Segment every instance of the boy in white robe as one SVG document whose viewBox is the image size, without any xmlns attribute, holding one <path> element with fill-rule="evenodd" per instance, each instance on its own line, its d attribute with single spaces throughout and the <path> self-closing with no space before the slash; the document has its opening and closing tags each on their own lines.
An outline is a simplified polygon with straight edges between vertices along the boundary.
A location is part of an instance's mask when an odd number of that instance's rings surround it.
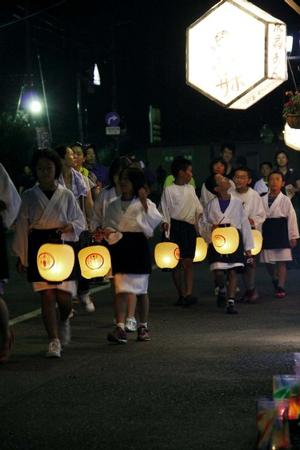
<svg viewBox="0 0 300 450">
<path fill-rule="evenodd" d="M 210 264 L 210 270 L 215 272 L 214 273 L 218 288 L 217 306 L 224 306 L 227 297 L 227 302 L 225 311 L 229 314 L 236 314 L 235 303 L 235 298 L 237 283 L 236 268 L 244 267 L 244 252 L 248 257 L 251 256 L 251 250 L 254 246 L 250 225 L 241 201 L 231 195 L 228 191 L 230 186 L 229 179 L 219 174 L 215 174 L 215 191 L 218 197 L 209 202 L 199 223 L 200 231 L 209 244 L 208 257 Z M 229 225 L 234 227 L 240 232 L 239 246 L 235 253 L 227 255 L 221 255 L 216 252 L 211 242 L 211 235 L 213 230 L 220 226 L 227 226 Z M 224 271 L 226 271 L 228 276 L 228 280 L 227 293 L 224 276 Z"/>
<path fill-rule="evenodd" d="M 144 188 L 146 180 L 142 171 L 136 168 L 129 167 L 121 172 L 120 179 L 121 196 L 108 205 L 105 216 L 102 230 L 96 230 L 95 235 L 97 240 L 104 238 L 108 241 L 112 262 L 112 269 L 114 277 L 116 327 L 107 335 L 108 342 L 119 344 L 127 344 L 127 337 L 125 326 L 128 300 L 128 296 L 137 296 L 138 300 L 137 304 L 139 316 L 138 334 L 137 341 L 150 341 L 148 326 L 149 303 L 148 290 L 149 275 L 151 271 L 151 257 L 147 239 L 153 236 L 154 229 L 161 223 L 162 218 L 154 203 L 147 198 L 146 188 Z"/>
<path fill-rule="evenodd" d="M 15 220 L 20 206 L 21 200 L 19 195 L 13 183 L 3 165 L 0 162 L 0 334 L 1 338 L 0 347 L 0 363 L 6 363 L 11 352 L 13 341 L 13 333 L 9 326 L 9 314 L 7 306 L 4 300 L 4 285 L 8 278 L 8 259 L 6 249 L 6 229 L 10 228 Z"/>
<path fill-rule="evenodd" d="M 39 183 L 23 193 L 21 206 L 16 225 L 16 230 L 13 245 L 14 252 L 18 257 L 18 271 L 23 272 L 27 269 L 28 276 L 33 283 L 33 289 L 41 295 L 43 321 L 48 335 L 49 342 L 46 357 L 60 357 L 62 346 L 68 344 L 70 340 L 70 329 L 69 318 L 72 308 L 72 297 L 76 292 L 76 281 L 72 279 L 57 283 L 50 283 L 46 281 L 39 275 L 36 263 L 36 254 L 33 249 L 39 246 L 38 242 L 45 236 L 46 242 L 49 238 L 50 232 L 65 241 L 73 242 L 78 241 L 80 234 L 85 228 L 85 219 L 75 198 L 71 191 L 58 184 L 57 179 L 61 170 L 61 162 L 56 153 L 50 150 L 44 150 L 35 154 L 33 158 L 33 167 Z M 58 323 L 56 305 L 57 304 L 61 322 Z"/>
<path fill-rule="evenodd" d="M 250 170 L 245 167 L 239 167 L 241 168 L 235 169 L 233 179 L 236 188 L 232 192 L 232 196 L 241 200 L 247 217 L 249 221 L 251 228 L 261 230 L 262 223 L 265 221 L 266 215 L 260 195 L 250 187 L 252 180 Z M 248 303 L 254 303 L 258 298 L 258 294 L 256 290 L 255 284 L 256 264 L 255 257 L 251 257 L 249 263 L 246 264 L 244 274 L 244 279 L 246 290 L 242 300 Z"/>
<path fill-rule="evenodd" d="M 282 194 L 281 190 L 284 185 L 284 177 L 282 173 L 278 171 L 273 171 L 269 176 L 269 193 L 262 197 L 267 218 L 263 226 L 263 249 L 260 260 L 265 263 L 272 280 L 275 290 L 275 297 L 282 298 L 286 296 L 285 286 L 287 274 L 286 262 L 292 260 L 292 254 L 291 249 L 297 245 L 297 240 L 299 237 L 299 233 L 296 214 L 293 206 L 290 200 L 286 195 Z"/>
<path fill-rule="evenodd" d="M 163 227 L 167 239 L 178 244 L 180 252 L 180 260 L 176 268 L 172 270 L 173 281 L 177 291 L 178 299 L 175 305 L 187 307 L 197 302 L 197 298 L 193 294 L 193 260 L 195 253 L 196 239 L 198 232 L 198 222 L 203 210 L 202 206 L 196 194 L 194 187 L 189 184 L 192 177 L 192 166 L 190 161 L 184 158 L 177 158 L 172 162 L 171 171 L 175 179 L 174 184 L 164 188 L 159 209 L 162 213 L 164 222 Z"/>
</svg>

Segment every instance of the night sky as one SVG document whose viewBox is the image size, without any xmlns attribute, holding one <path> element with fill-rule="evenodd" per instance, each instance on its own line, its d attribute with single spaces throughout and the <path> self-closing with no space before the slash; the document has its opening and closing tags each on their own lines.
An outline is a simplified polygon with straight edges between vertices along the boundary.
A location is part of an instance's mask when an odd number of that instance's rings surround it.
<svg viewBox="0 0 300 450">
<path fill-rule="evenodd" d="M 126 125 L 127 135 L 138 144 L 147 144 L 149 138 L 148 109 L 150 104 L 161 107 L 163 143 L 173 145 L 227 140 L 256 140 L 262 126 L 266 122 L 276 131 L 282 125 L 281 112 L 285 91 L 294 87 L 290 80 L 245 112 L 225 110 L 185 84 L 185 33 L 187 27 L 217 2 L 204 0 L 192 1 L 136 1 L 116 0 L 92 2 L 88 0 L 79 3 L 71 0 L 63 2 L 45 0 L 41 1 L 9 1 L 1 5 L 0 18 L 0 53 L 1 57 L 0 74 L 1 85 L 0 96 L 0 111 L 15 112 L 21 85 L 31 81 L 40 89 L 40 77 L 36 55 L 40 54 L 54 138 L 56 142 L 70 142 L 78 139 L 76 107 L 76 74 L 80 75 L 83 106 L 88 110 L 83 119 L 87 135 L 86 140 L 95 141 L 100 145 L 105 142 L 104 121 L 105 114 L 114 108 L 122 117 L 122 126 Z M 300 17 L 283 0 L 260 0 L 252 2 L 287 23 L 289 32 L 299 41 Z M 99 65 L 102 84 L 92 92 L 88 80 L 89 70 L 95 61 Z M 57 4 L 53 8 L 46 10 L 26 21 L 7 26 L 3 26 L 17 19 Z M 298 41 L 296 42 L 293 54 L 300 54 Z M 300 73 L 294 63 L 295 74 L 299 81 Z M 115 67 L 116 81 L 114 90 L 113 75 Z"/>
</svg>

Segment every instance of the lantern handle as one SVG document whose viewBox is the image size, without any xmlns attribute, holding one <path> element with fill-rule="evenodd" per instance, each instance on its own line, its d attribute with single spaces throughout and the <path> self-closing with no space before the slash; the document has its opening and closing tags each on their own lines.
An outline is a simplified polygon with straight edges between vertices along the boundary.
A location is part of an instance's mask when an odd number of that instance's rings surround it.
<svg viewBox="0 0 300 450">
<path fill-rule="evenodd" d="M 222 224 L 221 223 L 225 218 L 225 216 L 221 217 L 223 218 L 218 222 L 218 225 Z"/>
</svg>

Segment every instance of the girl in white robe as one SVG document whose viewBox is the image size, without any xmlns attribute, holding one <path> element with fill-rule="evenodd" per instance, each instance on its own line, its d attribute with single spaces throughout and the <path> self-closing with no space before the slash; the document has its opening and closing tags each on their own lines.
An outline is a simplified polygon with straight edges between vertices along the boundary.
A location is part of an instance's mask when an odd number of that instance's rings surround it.
<svg viewBox="0 0 300 450">
<path fill-rule="evenodd" d="M 127 338 L 125 327 L 125 323 L 128 295 L 138 296 L 139 323 L 137 340 L 142 341 L 150 340 L 147 323 L 149 306 L 148 289 L 149 276 L 151 271 L 151 256 L 147 239 L 153 236 L 154 229 L 161 223 L 162 218 L 154 203 L 147 198 L 144 175 L 141 170 L 129 167 L 120 173 L 120 186 L 122 195 L 108 205 L 104 220 L 104 233 L 108 241 L 112 260 L 112 269 L 114 277 L 115 298 L 115 315 L 117 323 L 115 328 L 107 337 L 109 342 L 118 343 L 127 343 Z"/>
<path fill-rule="evenodd" d="M 292 254 L 291 249 L 297 245 L 297 240 L 299 237 L 299 233 L 296 214 L 290 199 L 286 195 L 282 194 L 281 190 L 284 185 L 284 178 L 281 172 L 275 171 L 269 175 L 269 193 L 262 197 L 267 218 L 263 226 L 263 250 L 261 253 L 261 262 L 264 262 L 271 277 L 275 290 L 275 297 L 282 298 L 286 296 L 285 286 L 287 274 L 286 261 L 292 261 Z"/>
<path fill-rule="evenodd" d="M 6 247 L 6 229 L 11 227 L 17 215 L 21 201 L 20 197 L 12 181 L 2 164 L 0 164 L 0 334 L 1 338 L 0 347 L 0 363 L 7 362 L 10 354 L 14 338 L 13 337 L 13 332 L 9 327 L 9 314 L 7 306 L 4 300 L 4 285 L 8 278 L 8 259 Z"/>
<path fill-rule="evenodd" d="M 215 175 L 215 191 L 218 197 L 209 202 L 204 212 L 203 217 L 199 224 L 200 232 L 209 244 L 208 257 L 210 264 L 210 270 L 215 272 L 215 280 L 219 289 L 217 302 L 218 306 L 222 306 L 226 299 L 226 292 L 224 276 L 224 270 L 228 275 L 227 299 L 226 312 L 230 314 L 236 314 L 235 304 L 236 284 L 237 286 L 236 268 L 240 267 L 244 267 L 244 251 L 248 257 L 251 255 L 251 250 L 254 246 L 250 225 L 242 204 L 240 200 L 231 196 L 228 192 L 230 184 L 228 179 L 220 174 Z M 211 234 L 214 228 L 221 226 L 228 226 L 229 224 L 237 229 L 240 235 L 239 246 L 235 253 L 227 255 L 221 255 L 215 251 L 211 241 Z"/>
<path fill-rule="evenodd" d="M 30 279 L 33 283 L 33 290 L 41 293 L 42 311 L 42 316 L 49 340 L 47 357 L 61 357 L 61 344 L 66 345 L 70 339 L 70 330 L 69 317 L 72 307 L 72 296 L 76 291 L 76 283 L 74 279 L 64 281 L 60 283 L 50 283 L 42 279 L 38 272 L 36 264 L 36 255 L 33 250 L 49 240 L 50 236 L 54 235 L 64 241 L 74 242 L 78 241 L 80 234 L 85 228 L 85 220 L 73 193 L 56 182 L 61 170 L 61 162 L 56 153 L 50 150 L 43 150 L 34 155 L 33 162 L 33 168 L 36 173 L 38 184 L 23 193 L 20 211 L 17 219 L 15 236 L 13 244 L 13 249 L 18 258 L 18 269 L 20 273 L 26 269 Z M 57 320 L 56 304 L 58 305 L 60 316 L 60 324 Z M 61 343 L 59 339 L 60 332 Z"/>
</svg>

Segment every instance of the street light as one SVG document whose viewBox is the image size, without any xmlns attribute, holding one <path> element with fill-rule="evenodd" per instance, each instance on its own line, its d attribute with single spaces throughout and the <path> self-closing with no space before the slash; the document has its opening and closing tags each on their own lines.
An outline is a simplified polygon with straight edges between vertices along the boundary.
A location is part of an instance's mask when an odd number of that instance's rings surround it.
<svg viewBox="0 0 300 450">
<path fill-rule="evenodd" d="M 41 113 L 43 109 L 42 104 L 38 99 L 32 99 L 28 104 L 28 109 L 32 114 L 37 115 Z"/>
</svg>

